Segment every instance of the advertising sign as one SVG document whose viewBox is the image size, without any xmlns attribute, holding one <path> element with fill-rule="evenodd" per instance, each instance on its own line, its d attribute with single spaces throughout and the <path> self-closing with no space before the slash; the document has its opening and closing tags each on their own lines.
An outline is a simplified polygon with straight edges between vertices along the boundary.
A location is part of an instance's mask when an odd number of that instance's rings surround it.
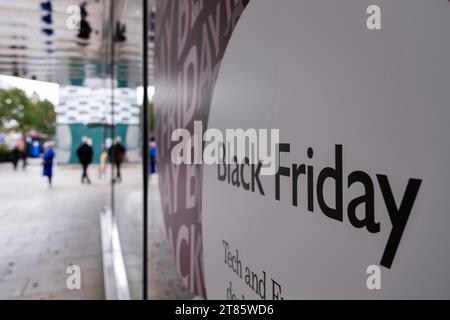
<svg viewBox="0 0 450 320">
<path fill-rule="evenodd" d="M 156 106 L 160 122 L 171 124 L 158 129 L 158 140 L 162 149 L 160 183 L 167 230 L 180 275 L 194 292 L 212 299 L 239 299 L 364 298 L 450 298 L 450 248 L 448 196 L 450 189 L 449 163 L 450 75 L 450 2 L 442 0 L 345 1 L 253 0 L 248 3 L 237 1 L 161 1 L 156 57 L 157 75 Z M 201 121 L 201 132 L 215 128 L 226 136 L 226 131 L 240 129 L 260 145 L 261 134 L 278 128 L 279 144 L 273 152 L 277 161 L 275 174 L 261 174 L 261 163 L 175 164 L 171 155 L 179 141 L 171 141 L 173 131 L 184 127 L 196 140 L 195 121 Z"/>
</svg>

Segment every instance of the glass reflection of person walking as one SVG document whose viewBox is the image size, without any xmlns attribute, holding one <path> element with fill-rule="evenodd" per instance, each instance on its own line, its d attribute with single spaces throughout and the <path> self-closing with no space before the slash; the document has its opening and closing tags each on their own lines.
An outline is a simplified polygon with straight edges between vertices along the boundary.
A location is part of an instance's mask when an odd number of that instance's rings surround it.
<svg viewBox="0 0 450 320">
<path fill-rule="evenodd" d="M 92 148 L 89 144 L 89 138 L 87 137 L 83 137 L 82 139 L 82 143 L 77 150 L 77 155 L 82 166 L 82 175 L 81 182 L 83 185 L 86 179 L 88 184 L 92 184 L 89 178 L 87 173 L 88 167 L 91 163 L 93 158 L 93 150 Z"/>
<path fill-rule="evenodd" d="M 99 171 L 99 178 L 103 180 L 106 178 L 106 174 L 107 166 L 106 168 L 107 158 L 108 156 L 106 150 L 105 152 L 104 148 L 103 146 L 103 150 L 100 156 Z"/>
<path fill-rule="evenodd" d="M 116 142 L 109 148 L 108 153 L 110 161 L 116 166 L 116 178 L 112 178 L 114 182 L 120 182 L 122 181 L 121 170 L 121 166 L 125 159 L 126 150 L 124 146 L 123 146 L 121 142 L 122 140 L 120 136 L 119 136 L 117 137 L 116 138 Z"/>
<path fill-rule="evenodd" d="M 151 136 L 150 140 L 148 152 L 149 162 L 149 166 L 150 166 L 149 170 L 150 178 L 150 182 L 152 186 L 157 186 L 157 174 L 156 176 L 157 170 L 157 148 L 155 140 L 155 138 Z"/>
<path fill-rule="evenodd" d="M 149 170 L 151 175 L 156 173 L 157 167 L 156 169 L 157 157 L 157 151 L 155 139 L 156 138 L 152 137 L 150 139 L 148 155 L 149 157 L 150 166 L 150 170 Z"/>
</svg>

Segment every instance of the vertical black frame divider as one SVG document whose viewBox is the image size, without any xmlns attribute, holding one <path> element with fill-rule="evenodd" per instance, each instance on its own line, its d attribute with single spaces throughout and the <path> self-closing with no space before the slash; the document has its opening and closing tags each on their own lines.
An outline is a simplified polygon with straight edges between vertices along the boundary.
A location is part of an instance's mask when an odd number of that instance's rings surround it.
<svg viewBox="0 0 450 320">
<path fill-rule="evenodd" d="M 143 0 L 143 107 L 142 143 L 143 169 L 143 301 L 148 299 L 148 244 L 148 4 L 147 0 Z"/>
<path fill-rule="evenodd" d="M 110 62 L 111 100 L 110 104 L 111 106 L 111 123 L 110 128 L 111 146 L 114 146 L 115 140 L 115 121 L 114 117 L 115 105 L 115 57 L 115 29 L 114 22 L 115 20 L 114 15 L 115 13 L 114 0 L 110 0 L 110 28 L 111 36 L 110 57 L 111 61 Z M 114 218 L 115 215 L 115 149 L 110 149 L 111 151 L 110 157 L 111 167 L 111 211 Z"/>
</svg>

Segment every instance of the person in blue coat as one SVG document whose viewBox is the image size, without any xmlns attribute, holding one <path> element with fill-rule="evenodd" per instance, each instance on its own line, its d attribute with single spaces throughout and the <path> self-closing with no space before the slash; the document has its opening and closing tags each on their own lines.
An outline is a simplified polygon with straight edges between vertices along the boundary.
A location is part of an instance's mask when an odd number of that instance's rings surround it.
<svg viewBox="0 0 450 320">
<path fill-rule="evenodd" d="M 151 175 L 156 173 L 157 169 L 156 167 L 157 159 L 157 151 L 155 139 L 154 137 L 151 137 L 150 140 L 148 153 L 150 165 L 150 172 L 149 172 Z"/>
<path fill-rule="evenodd" d="M 42 157 L 43 161 L 43 176 L 49 177 L 48 178 L 48 182 L 50 187 L 52 185 L 53 165 L 54 156 L 55 156 L 52 146 L 52 142 L 47 142 L 45 145 L 45 149 L 44 153 Z"/>
</svg>

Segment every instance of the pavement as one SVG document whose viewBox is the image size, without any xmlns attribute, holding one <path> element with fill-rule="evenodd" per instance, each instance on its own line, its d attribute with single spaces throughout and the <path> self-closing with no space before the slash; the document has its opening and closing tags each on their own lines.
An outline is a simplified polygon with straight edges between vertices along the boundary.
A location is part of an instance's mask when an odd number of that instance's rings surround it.
<svg viewBox="0 0 450 320">
<path fill-rule="evenodd" d="M 0 164 L 0 299 L 105 299 L 104 291 L 99 213 L 105 205 L 109 205 L 111 199 L 110 186 L 106 181 L 98 179 L 98 166 L 92 166 L 88 169 L 93 185 L 81 185 L 80 180 L 81 170 L 79 166 L 61 165 L 55 167 L 53 188 L 47 187 L 45 178 L 41 176 L 40 159 L 34 159 L 25 171 L 20 170 L 13 172 L 11 164 Z M 142 178 L 140 165 L 125 165 L 122 174 L 122 183 L 116 184 L 115 199 L 114 203 L 121 245 L 132 299 L 142 299 Z M 164 227 L 157 180 L 157 175 L 151 178 L 149 189 L 149 299 L 190 299 L 194 297 L 185 287 L 177 274 Z M 67 281 L 71 274 L 66 273 L 72 264 L 80 267 L 81 279 L 81 290 L 67 288 Z"/>
<path fill-rule="evenodd" d="M 46 186 L 46 180 L 41 175 L 40 159 L 31 159 L 30 164 L 24 172 L 21 168 L 14 172 L 10 164 L 0 164 L 0 299 L 104 299 L 99 212 L 104 206 L 108 190 L 105 182 L 95 182 L 91 185 L 80 185 L 80 169 L 76 166 L 56 166 L 54 176 L 54 185 L 51 189 Z M 66 283 L 70 274 L 65 273 L 71 264 L 79 265 L 81 289 L 68 290 Z M 91 170 L 92 174 L 97 169 L 93 167 Z"/>
<path fill-rule="evenodd" d="M 142 180 L 141 165 L 127 165 L 123 170 L 123 178 L 121 183 L 116 184 L 115 200 L 115 209 L 119 233 L 132 299 L 142 299 L 142 276 L 143 272 L 142 263 L 142 234 L 143 230 L 142 207 Z M 156 300 L 167 299 L 176 300 L 181 299 L 185 300 L 194 298 L 183 283 L 178 275 L 165 230 L 158 183 L 156 175 L 149 178 L 148 212 L 149 228 L 148 235 L 149 239 L 148 278 L 148 298 Z"/>
</svg>

